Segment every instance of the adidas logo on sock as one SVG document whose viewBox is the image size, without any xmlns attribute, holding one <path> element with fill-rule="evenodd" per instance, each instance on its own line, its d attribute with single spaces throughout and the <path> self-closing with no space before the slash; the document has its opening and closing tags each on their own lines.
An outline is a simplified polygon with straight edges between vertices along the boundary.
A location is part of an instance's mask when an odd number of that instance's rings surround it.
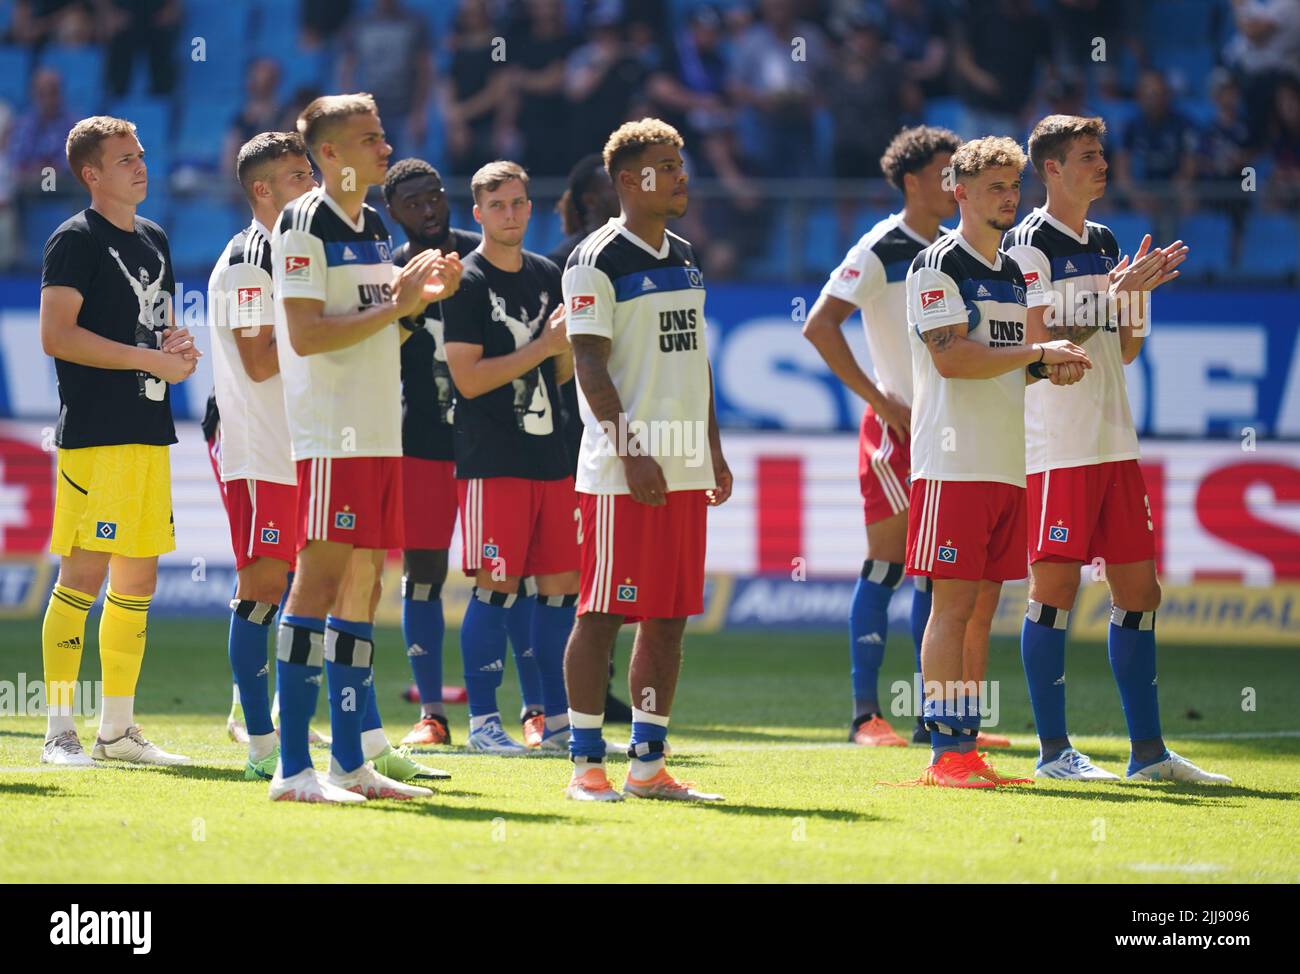
<svg viewBox="0 0 1300 974">
<path fill-rule="evenodd" d="M 504 668 L 503 661 L 498 659 L 490 662 L 478 668 L 480 672 L 494 672 L 503 671 Z"/>
<path fill-rule="evenodd" d="M 427 655 L 425 650 L 418 643 L 413 643 L 408 647 L 407 654 L 408 657 L 419 657 Z"/>
<path fill-rule="evenodd" d="M 530 646 L 522 653 L 522 658 L 534 658 L 535 655 L 533 650 Z"/>
<path fill-rule="evenodd" d="M 859 637 L 857 641 L 860 643 L 869 644 L 882 644 L 885 640 L 877 633 L 870 633 Z"/>
<path fill-rule="evenodd" d="M 264 663 L 255 676 L 259 677 L 269 676 L 269 666 Z"/>
<path fill-rule="evenodd" d="M 1065 679 L 1063 675 L 1054 681 L 1053 685 L 1061 685 L 1061 686 L 1065 685 Z"/>
<path fill-rule="evenodd" d="M 306 677 L 306 682 L 307 682 L 318 687 L 322 685 L 322 674 L 314 674 Z"/>
<path fill-rule="evenodd" d="M 362 685 L 366 687 L 372 686 L 374 681 L 373 674 L 373 670 L 371 670 L 363 681 Z"/>
<path fill-rule="evenodd" d="M 73 637 L 70 639 L 58 642 L 56 647 L 67 649 L 76 649 L 81 647 L 81 637 Z"/>
</svg>

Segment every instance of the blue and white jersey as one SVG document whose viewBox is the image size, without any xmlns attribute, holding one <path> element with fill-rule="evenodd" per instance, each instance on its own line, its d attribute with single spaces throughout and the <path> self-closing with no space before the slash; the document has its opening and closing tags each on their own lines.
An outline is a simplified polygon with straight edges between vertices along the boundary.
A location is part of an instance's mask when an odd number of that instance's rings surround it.
<svg viewBox="0 0 1300 974">
<path fill-rule="evenodd" d="M 1015 369 L 990 379 L 944 378 L 938 371 L 921 334 L 944 326 L 965 325 L 967 339 L 992 347 L 1024 345 L 1026 312 L 1024 280 L 1015 261 L 1002 251 L 992 265 L 954 231 L 919 253 L 907 277 L 908 315 L 914 382 L 911 457 L 913 479 L 1001 482 L 1024 488 L 1026 482 L 1024 423 L 1025 369 Z"/>
<path fill-rule="evenodd" d="M 707 437 L 710 395 L 710 380 L 705 331 L 703 278 L 690 243 L 669 231 L 657 250 L 630 232 L 617 217 L 588 236 L 570 255 L 562 280 L 569 335 L 595 335 L 611 340 L 608 371 L 628 418 L 628 430 L 659 463 L 670 491 L 712 489 L 715 485 Z M 579 380 L 579 407 L 584 426 L 576 479 L 577 490 L 594 494 L 629 493 L 617 442 L 611 443 L 591 410 Z"/>
<path fill-rule="evenodd" d="M 282 213 L 271 241 L 274 282 L 276 339 L 294 460 L 331 457 L 381 457 L 402 455 L 401 420 L 400 339 L 396 323 L 347 348 L 308 356 L 296 355 L 289 340 L 283 302 L 286 298 L 306 298 L 323 302 L 324 316 L 352 314 L 392 300 L 392 240 L 378 212 L 364 204 L 359 222 L 354 223 L 321 187 L 292 201 Z"/>
<path fill-rule="evenodd" d="M 1108 274 L 1121 257 L 1113 232 L 1098 223 L 1086 222 L 1083 237 L 1038 207 L 1004 237 L 1003 247 L 1016 261 L 1025 276 L 1028 307 L 1046 307 L 1045 320 L 1051 333 L 1053 325 L 1101 325 L 1083 344 L 1093 364 L 1082 380 L 1069 386 L 1055 386 L 1048 382 L 1035 383 L 1026 392 L 1027 469 L 1032 472 L 1138 458 L 1139 446 L 1128 398 L 1117 317 L 1107 303 Z"/>
</svg>

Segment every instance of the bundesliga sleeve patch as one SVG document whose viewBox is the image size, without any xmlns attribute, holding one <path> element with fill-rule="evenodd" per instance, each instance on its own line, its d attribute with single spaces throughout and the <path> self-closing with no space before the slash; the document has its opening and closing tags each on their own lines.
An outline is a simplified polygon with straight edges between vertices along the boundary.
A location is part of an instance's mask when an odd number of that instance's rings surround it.
<svg viewBox="0 0 1300 974">
<path fill-rule="evenodd" d="M 310 279 L 310 270 L 311 258 L 307 256 L 286 255 L 285 259 L 284 274 L 286 280 L 296 280 L 305 281 Z"/>
<path fill-rule="evenodd" d="M 1031 271 L 1024 274 L 1027 295 L 1033 297 L 1043 295 L 1043 287 L 1039 273 L 1035 271 Z"/>
<path fill-rule="evenodd" d="M 849 266 L 843 266 L 838 275 L 841 280 L 850 283 L 856 282 L 861 277 L 861 272 L 856 268 Z"/>
<path fill-rule="evenodd" d="M 595 296 L 590 294 L 577 294 L 571 296 L 568 314 L 573 320 L 593 320 L 596 315 L 596 309 Z"/>
<path fill-rule="evenodd" d="M 264 319 L 263 289 L 259 287 L 250 287 L 237 289 L 236 314 L 236 323 L 242 325 L 260 325 Z"/>
<path fill-rule="evenodd" d="M 948 308 L 944 290 L 940 289 L 924 290 L 920 292 L 920 304 L 922 317 L 926 317 L 948 313 Z"/>
</svg>

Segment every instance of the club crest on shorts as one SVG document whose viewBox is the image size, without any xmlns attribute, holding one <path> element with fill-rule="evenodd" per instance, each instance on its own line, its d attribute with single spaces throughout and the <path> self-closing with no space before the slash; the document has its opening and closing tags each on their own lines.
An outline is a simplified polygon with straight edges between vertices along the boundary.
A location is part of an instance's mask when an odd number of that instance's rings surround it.
<svg viewBox="0 0 1300 974">
<path fill-rule="evenodd" d="M 483 545 L 483 558 L 494 559 L 499 558 L 499 546 L 496 544 L 489 543 Z"/>
<path fill-rule="evenodd" d="M 615 597 L 616 601 L 631 602 L 637 601 L 638 595 L 638 587 L 628 579 L 625 583 L 618 585 Z"/>
<path fill-rule="evenodd" d="M 96 536 L 103 540 L 115 540 L 117 532 L 117 522 L 109 521 L 97 521 L 96 526 Z"/>
<path fill-rule="evenodd" d="M 273 527 L 263 527 L 260 532 L 261 543 L 269 545 L 278 545 L 280 542 L 280 530 Z"/>
<path fill-rule="evenodd" d="M 950 543 L 937 547 L 937 557 L 940 562 L 954 565 L 957 561 L 958 548 Z"/>
<path fill-rule="evenodd" d="M 334 528 L 342 530 L 351 530 L 355 528 L 356 522 L 356 514 L 346 510 L 335 512 L 334 517 Z"/>
<path fill-rule="evenodd" d="M 1064 543 L 1068 542 L 1069 533 L 1069 529 L 1060 521 L 1055 525 L 1048 526 L 1048 541 Z"/>
</svg>

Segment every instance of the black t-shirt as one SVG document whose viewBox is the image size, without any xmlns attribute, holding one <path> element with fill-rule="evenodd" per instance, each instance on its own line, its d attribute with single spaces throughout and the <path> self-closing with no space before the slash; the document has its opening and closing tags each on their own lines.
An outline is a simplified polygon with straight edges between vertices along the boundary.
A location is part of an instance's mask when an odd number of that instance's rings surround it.
<svg viewBox="0 0 1300 974">
<path fill-rule="evenodd" d="M 452 416 L 455 403 L 454 389 L 445 358 L 435 354 L 442 340 L 441 302 L 429 305 L 424 314 L 412 319 L 423 327 L 411 335 L 401 347 L 402 415 L 402 442 L 404 455 L 429 460 L 449 461 L 454 459 Z M 454 251 L 463 257 L 475 249 L 481 240 L 480 234 L 452 228 L 443 251 Z M 409 241 L 393 252 L 393 264 L 398 267 L 404 266 L 412 256 Z"/>
<path fill-rule="evenodd" d="M 88 208 L 64 222 L 47 241 L 43 259 L 42 286 L 64 286 L 76 289 L 84 298 L 76 324 L 100 336 L 125 344 L 159 348 L 175 287 L 168 237 L 156 223 L 136 216 L 134 232 L 123 231 L 96 212 Z M 168 383 L 143 372 L 97 368 L 56 359 L 60 409 L 55 444 L 66 449 L 125 444 L 168 445 L 176 442 Z"/>
<path fill-rule="evenodd" d="M 538 367 L 505 385 L 472 399 L 458 398 L 454 415 L 456 474 L 458 479 L 512 477 L 539 480 L 559 480 L 575 473 L 564 441 L 553 357 L 547 359 Z M 494 266 L 477 250 L 464 259 L 464 272 L 458 292 L 442 304 L 445 341 L 482 345 L 484 358 L 507 355 L 531 341 L 546 324 L 551 313 L 562 299 L 560 269 L 541 255 L 524 252 L 522 270 L 511 273 Z"/>
</svg>

